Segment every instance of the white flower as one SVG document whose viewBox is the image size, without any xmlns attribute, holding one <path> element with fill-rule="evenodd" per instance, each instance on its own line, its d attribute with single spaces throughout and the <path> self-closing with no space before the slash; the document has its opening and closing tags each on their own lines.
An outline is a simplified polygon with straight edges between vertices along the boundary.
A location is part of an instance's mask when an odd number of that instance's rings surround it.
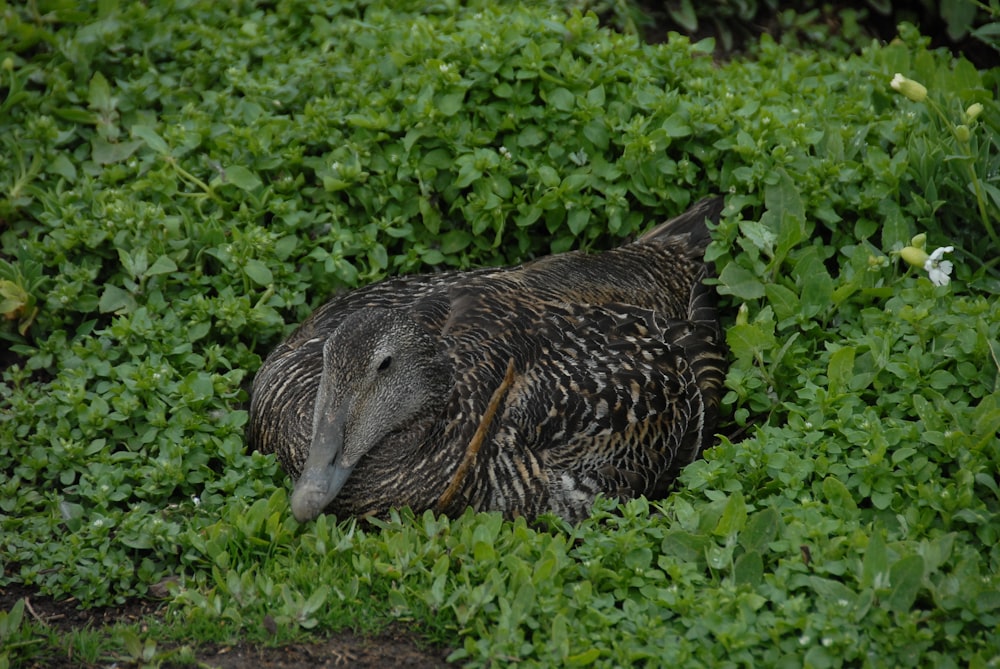
<svg viewBox="0 0 1000 669">
<path fill-rule="evenodd" d="M 926 238 L 926 234 L 918 234 L 912 239 L 910 244 L 899 251 L 899 256 L 911 266 L 924 269 L 928 274 L 932 283 L 937 286 L 946 286 L 950 281 L 950 277 L 953 267 L 953 263 L 943 259 L 944 254 L 953 252 L 954 248 L 949 246 L 939 248 L 928 254 L 924 249 Z"/>
<path fill-rule="evenodd" d="M 951 253 L 954 249 L 950 246 L 939 248 L 932 252 L 925 262 L 923 266 L 933 284 L 939 286 L 946 286 L 950 281 L 950 275 L 953 268 L 953 263 L 946 260 L 942 260 L 944 253 Z"/>
</svg>

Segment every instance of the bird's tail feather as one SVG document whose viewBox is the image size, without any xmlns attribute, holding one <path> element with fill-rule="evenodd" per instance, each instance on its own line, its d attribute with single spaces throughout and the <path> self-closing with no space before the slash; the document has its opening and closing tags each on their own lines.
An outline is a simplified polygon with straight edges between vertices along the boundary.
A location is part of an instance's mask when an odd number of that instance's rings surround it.
<svg viewBox="0 0 1000 669">
<path fill-rule="evenodd" d="M 706 220 L 717 223 L 724 207 L 724 197 L 720 195 L 703 199 L 681 214 L 669 220 L 658 225 L 640 236 L 637 241 L 641 243 L 687 236 L 687 244 L 694 251 L 699 251 L 703 252 L 711 240 L 710 232 L 706 224 Z"/>
</svg>

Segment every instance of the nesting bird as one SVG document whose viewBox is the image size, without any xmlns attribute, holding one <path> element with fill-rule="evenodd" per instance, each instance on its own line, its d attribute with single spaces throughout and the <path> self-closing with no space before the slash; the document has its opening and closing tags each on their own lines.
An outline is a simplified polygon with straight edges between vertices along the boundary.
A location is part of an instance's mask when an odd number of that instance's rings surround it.
<svg viewBox="0 0 1000 669">
<path fill-rule="evenodd" d="M 468 507 L 530 517 L 549 511 L 575 522 L 587 515 L 597 494 L 620 499 L 665 497 L 681 468 L 696 458 L 713 437 L 725 370 L 725 355 L 703 253 L 710 239 L 705 221 L 720 218 L 722 198 L 706 200 L 626 245 L 600 254 L 563 253 L 516 266 L 394 278 L 348 293 L 321 306 L 269 355 L 254 379 L 248 429 L 249 446 L 274 455 L 295 482 L 290 504 L 295 517 L 303 523 L 326 511 L 338 516 L 380 514 L 398 506 L 458 515 Z"/>
</svg>

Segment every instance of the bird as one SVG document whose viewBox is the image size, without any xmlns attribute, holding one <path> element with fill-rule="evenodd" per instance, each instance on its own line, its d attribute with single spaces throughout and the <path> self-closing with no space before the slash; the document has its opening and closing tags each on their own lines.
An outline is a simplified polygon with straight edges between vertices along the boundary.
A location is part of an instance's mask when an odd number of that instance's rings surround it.
<svg viewBox="0 0 1000 669">
<path fill-rule="evenodd" d="M 717 195 L 700 201 L 682 214 L 613 249 L 598 253 L 567 251 L 515 265 L 393 277 L 346 293 L 323 303 L 267 356 L 252 382 L 247 434 L 248 447 L 274 456 L 294 482 L 289 502 L 293 516 L 303 524 L 326 512 L 338 518 L 381 516 L 404 507 L 456 517 L 468 508 L 533 519 L 548 512 L 575 524 L 589 515 L 596 497 L 663 499 L 682 469 L 711 445 L 718 422 L 727 355 L 704 251 L 711 240 L 709 222 L 718 223 L 725 201 Z"/>
</svg>

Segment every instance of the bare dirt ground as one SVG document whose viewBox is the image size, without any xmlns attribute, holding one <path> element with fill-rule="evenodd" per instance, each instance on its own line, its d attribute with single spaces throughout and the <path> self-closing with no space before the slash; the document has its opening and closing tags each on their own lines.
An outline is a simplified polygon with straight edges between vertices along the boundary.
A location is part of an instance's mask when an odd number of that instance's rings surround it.
<svg viewBox="0 0 1000 669">
<path fill-rule="evenodd" d="M 419 669 L 449 667 L 445 660 L 453 649 L 427 646 L 419 643 L 417 636 L 404 626 L 396 625 L 372 637 L 344 631 L 328 637 L 318 635 L 314 643 L 271 648 L 243 642 L 233 645 L 208 644 L 194 648 L 199 666 L 217 669 L 306 669 L 319 668 L 362 669 L 392 667 Z M 86 627 L 98 628 L 116 623 L 138 623 L 161 614 L 162 604 L 148 600 L 131 600 L 123 606 L 81 610 L 71 602 L 62 602 L 36 594 L 34 590 L 17 585 L 0 588 L 0 611 L 9 611 L 18 599 L 26 599 L 25 617 L 67 634 Z M 122 669 L 131 665 L 127 658 L 109 657 L 96 664 L 87 664 L 71 657 L 67 647 L 67 654 L 61 657 L 45 657 L 32 664 L 25 665 L 23 669 Z"/>
</svg>

